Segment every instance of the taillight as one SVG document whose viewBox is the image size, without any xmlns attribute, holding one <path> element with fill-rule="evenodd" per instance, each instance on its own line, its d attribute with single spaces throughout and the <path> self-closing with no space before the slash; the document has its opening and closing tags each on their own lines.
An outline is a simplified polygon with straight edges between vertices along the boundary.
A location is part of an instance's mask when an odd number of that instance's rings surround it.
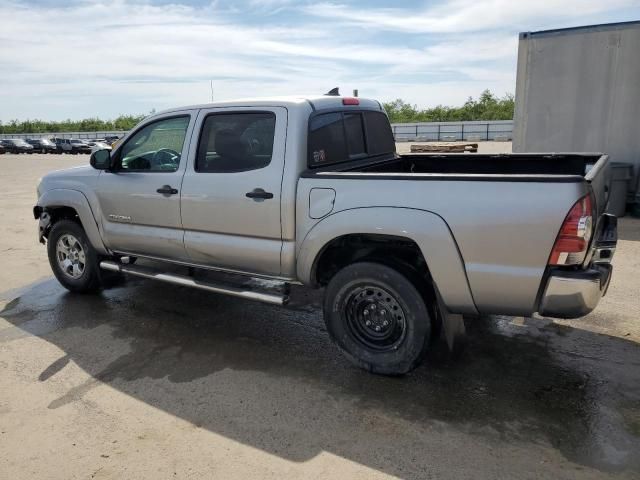
<svg viewBox="0 0 640 480">
<path fill-rule="evenodd" d="M 549 260 L 549 265 L 574 265 L 582 263 L 585 258 L 592 233 L 593 216 L 592 207 L 592 200 L 590 195 L 586 195 L 575 203 L 569 212 L 563 223 L 551 253 Z"/>
<path fill-rule="evenodd" d="M 354 97 L 346 97 L 342 99 L 343 106 L 344 105 L 359 105 L 359 99 Z"/>
</svg>

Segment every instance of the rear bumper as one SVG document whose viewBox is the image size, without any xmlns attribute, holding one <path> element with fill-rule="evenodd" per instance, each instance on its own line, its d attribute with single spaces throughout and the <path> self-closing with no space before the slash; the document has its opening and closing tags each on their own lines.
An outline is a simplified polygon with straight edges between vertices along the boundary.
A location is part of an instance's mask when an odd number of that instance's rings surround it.
<svg viewBox="0 0 640 480">
<path fill-rule="evenodd" d="M 584 269 L 570 270 L 559 268 L 551 268 L 546 277 L 546 284 L 539 301 L 539 313 L 544 316 L 560 318 L 576 318 L 584 316 L 593 311 L 602 297 L 606 294 L 612 276 L 612 267 L 610 263 L 615 252 L 617 240 L 617 222 L 615 217 L 604 214 L 598 230 L 598 238 L 594 243 L 587 260 L 589 264 Z"/>
<path fill-rule="evenodd" d="M 539 313 L 544 316 L 563 318 L 576 318 L 584 316 L 594 310 L 601 298 L 605 295 L 611 279 L 612 269 L 611 264 L 595 264 L 587 270 L 569 271 L 551 271 L 540 302 Z"/>
</svg>

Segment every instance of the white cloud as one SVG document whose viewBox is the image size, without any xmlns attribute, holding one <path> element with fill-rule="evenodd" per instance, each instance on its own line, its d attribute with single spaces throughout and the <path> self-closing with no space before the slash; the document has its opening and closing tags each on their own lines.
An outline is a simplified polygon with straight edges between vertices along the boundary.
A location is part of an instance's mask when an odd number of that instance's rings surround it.
<svg viewBox="0 0 640 480">
<path fill-rule="evenodd" d="M 175 4 L 139 3 L 135 0 L 85 1 L 60 7 L 13 2 L 0 2 L 0 16 L 3 20 L 0 32 L 0 120 L 34 118 L 59 119 L 91 116 L 112 117 L 122 113 L 143 113 L 150 110 L 210 100 L 209 80 L 213 78 L 215 95 L 218 99 L 258 95 L 321 93 L 338 84 L 346 92 L 358 87 L 361 93 L 385 100 L 400 97 L 423 106 L 440 103 L 457 104 L 489 87 L 498 94 L 514 91 L 517 36 L 512 23 L 556 13 L 553 7 L 560 2 L 508 2 L 495 0 L 480 14 L 477 4 L 468 0 L 450 0 L 416 15 L 406 10 L 365 8 L 356 12 L 350 7 L 324 3 L 314 7 L 300 6 L 289 0 L 217 0 L 199 7 Z M 584 12 L 599 12 L 603 7 L 590 0 L 565 0 L 562 16 L 570 6 L 579 3 Z M 478 30 L 472 37 L 463 32 L 472 17 Z M 444 33 L 424 35 L 430 28 Z M 626 2 L 612 0 L 607 5 L 621 5 Z M 499 22 L 510 26 L 498 29 Z"/>
<path fill-rule="evenodd" d="M 450 0 L 425 8 L 357 8 L 338 3 L 326 2 L 305 7 L 305 11 L 310 15 L 335 20 L 341 20 L 353 26 L 365 26 L 392 31 L 416 33 L 471 32 L 492 29 L 503 29 L 507 26 L 526 25 L 541 19 L 548 20 L 550 16 L 558 20 L 575 19 L 629 6 L 638 6 L 638 0 L 610 0 L 606 2 L 599 0 L 544 0 L 534 1 L 512 0 Z"/>
</svg>

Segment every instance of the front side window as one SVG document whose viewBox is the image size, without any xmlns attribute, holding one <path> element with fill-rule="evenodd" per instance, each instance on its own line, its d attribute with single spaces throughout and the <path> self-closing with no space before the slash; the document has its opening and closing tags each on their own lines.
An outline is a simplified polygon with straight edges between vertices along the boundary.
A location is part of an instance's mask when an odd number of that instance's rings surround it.
<svg viewBox="0 0 640 480">
<path fill-rule="evenodd" d="M 189 116 L 180 116 L 156 121 L 147 125 L 138 131 L 121 147 L 119 155 L 119 170 L 124 171 L 169 172 L 175 172 L 178 168 L 190 118 Z"/>
<path fill-rule="evenodd" d="M 206 173 L 240 172 L 258 169 L 266 167 L 272 160 L 276 115 L 271 112 L 251 112 L 248 113 L 211 114 L 204 121 L 200 137 L 195 167 L 196 171 Z"/>
</svg>

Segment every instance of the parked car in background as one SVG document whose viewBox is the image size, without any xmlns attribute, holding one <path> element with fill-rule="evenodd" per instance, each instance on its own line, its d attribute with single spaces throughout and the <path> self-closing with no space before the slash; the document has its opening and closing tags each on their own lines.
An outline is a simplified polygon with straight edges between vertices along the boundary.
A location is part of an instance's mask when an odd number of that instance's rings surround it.
<svg viewBox="0 0 640 480">
<path fill-rule="evenodd" d="M 71 139 L 72 153 L 76 154 L 79 153 L 83 153 L 90 154 L 91 152 L 91 148 L 85 141 L 77 139 Z"/>
<path fill-rule="evenodd" d="M 7 153 L 6 152 L 6 150 L 4 146 L 3 146 L 1 142 L 0 143 L 0 155 Z"/>
<path fill-rule="evenodd" d="M 32 146 L 35 152 L 44 153 L 58 153 L 57 147 L 54 143 L 47 139 L 26 139 L 26 142 Z"/>
<path fill-rule="evenodd" d="M 112 147 L 108 144 L 102 141 L 90 141 L 86 143 L 91 147 L 91 152 L 93 153 L 94 151 L 103 150 L 112 150 Z"/>
<path fill-rule="evenodd" d="M 2 144 L 8 153 L 16 153 L 14 154 L 23 153 L 33 153 L 33 147 L 24 140 L 22 139 L 6 139 L 2 140 Z"/>
<path fill-rule="evenodd" d="M 109 143 L 108 144 L 113 146 L 113 144 L 117 142 L 119 139 L 119 137 L 117 136 L 106 136 L 104 140 L 105 140 L 105 143 Z"/>
<path fill-rule="evenodd" d="M 81 140 L 73 139 L 55 138 L 54 141 L 58 149 L 59 153 L 66 153 L 75 154 L 84 153 L 88 154 L 91 153 L 91 148 L 88 144 Z"/>
</svg>

